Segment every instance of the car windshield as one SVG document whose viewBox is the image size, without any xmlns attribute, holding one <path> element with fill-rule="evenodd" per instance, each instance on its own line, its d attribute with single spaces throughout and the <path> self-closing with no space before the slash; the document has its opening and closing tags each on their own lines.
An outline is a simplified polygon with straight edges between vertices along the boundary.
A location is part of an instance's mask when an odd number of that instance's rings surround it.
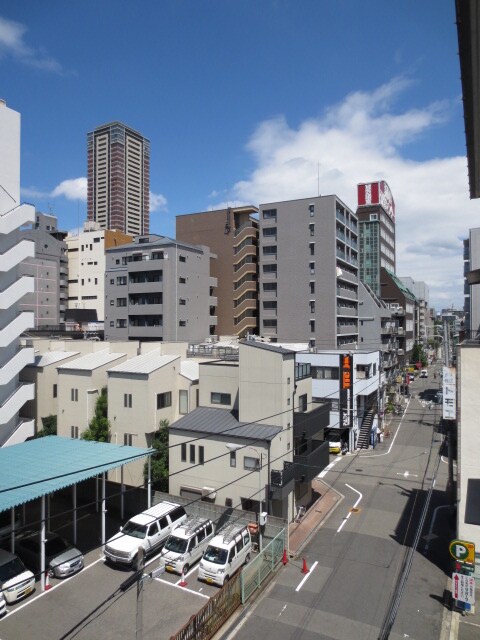
<svg viewBox="0 0 480 640">
<path fill-rule="evenodd" d="M 203 557 L 207 561 L 217 564 L 223 565 L 226 563 L 228 555 L 228 550 L 224 549 L 209 545 Z"/>
<path fill-rule="evenodd" d="M 0 567 L 0 582 L 5 582 L 13 578 L 27 570 L 20 559 L 16 557 L 10 561 Z"/>
<path fill-rule="evenodd" d="M 47 556 L 56 556 L 73 547 L 67 541 L 60 537 L 54 537 L 54 538 L 47 540 L 45 547 L 45 552 Z"/>
<path fill-rule="evenodd" d="M 129 520 L 123 528 L 122 532 L 123 534 L 142 539 L 146 537 L 146 533 L 147 529 L 146 525 L 137 524 Z"/>
<path fill-rule="evenodd" d="M 183 538 L 180 538 L 176 536 L 170 536 L 165 544 L 164 549 L 170 551 L 177 553 L 181 553 L 185 552 L 187 548 L 188 540 Z"/>
</svg>

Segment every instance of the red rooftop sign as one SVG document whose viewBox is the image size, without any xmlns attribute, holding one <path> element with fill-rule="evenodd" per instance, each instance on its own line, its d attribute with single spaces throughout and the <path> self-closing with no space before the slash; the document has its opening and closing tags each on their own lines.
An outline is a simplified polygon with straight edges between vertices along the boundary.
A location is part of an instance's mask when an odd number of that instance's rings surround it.
<svg viewBox="0 0 480 640">
<path fill-rule="evenodd" d="M 382 206 L 385 211 L 394 222 L 395 218 L 395 205 L 392 194 L 388 185 L 385 181 L 381 181 L 372 183 L 358 184 L 357 186 L 358 202 L 358 207 L 378 204 Z"/>
</svg>

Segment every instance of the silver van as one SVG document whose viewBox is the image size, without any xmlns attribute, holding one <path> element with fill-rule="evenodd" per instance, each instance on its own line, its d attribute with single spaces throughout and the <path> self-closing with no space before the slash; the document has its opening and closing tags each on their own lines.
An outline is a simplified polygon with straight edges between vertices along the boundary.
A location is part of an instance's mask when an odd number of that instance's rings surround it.
<svg viewBox="0 0 480 640">
<path fill-rule="evenodd" d="M 133 517 L 121 528 L 119 532 L 107 541 L 104 552 L 106 563 L 129 565 L 135 567 L 137 560 L 138 547 L 142 546 L 146 556 L 150 555 L 159 550 L 163 543 L 173 530 L 185 521 L 187 517 L 185 510 L 181 505 L 167 501 L 163 501 L 151 508 Z"/>
<path fill-rule="evenodd" d="M 191 566 L 201 558 L 210 541 L 215 534 L 215 529 L 212 520 L 194 516 L 190 516 L 181 526 L 177 527 L 174 531 L 167 539 L 161 553 L 160 560 L 160 566 L 165 566 L 166 571 L 182 574 L 187 574 Z"/>
</svg>

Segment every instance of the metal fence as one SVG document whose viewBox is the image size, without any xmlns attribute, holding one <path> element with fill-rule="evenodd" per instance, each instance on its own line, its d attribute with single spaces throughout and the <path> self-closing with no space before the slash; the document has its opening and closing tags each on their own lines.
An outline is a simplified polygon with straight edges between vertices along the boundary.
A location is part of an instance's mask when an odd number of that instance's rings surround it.
<svg viewBox="0 0 480 640">
<path fill-rule="evenodd" d="M 274 539 L 270 541 L 260 553 L 245 567 L 241 573 L 241 599 L 243 605 L 251 596 L 274 571 L 282 560 L 284 551 L 286 549 L 285 530 L 281 530 Z"/>
</svg>

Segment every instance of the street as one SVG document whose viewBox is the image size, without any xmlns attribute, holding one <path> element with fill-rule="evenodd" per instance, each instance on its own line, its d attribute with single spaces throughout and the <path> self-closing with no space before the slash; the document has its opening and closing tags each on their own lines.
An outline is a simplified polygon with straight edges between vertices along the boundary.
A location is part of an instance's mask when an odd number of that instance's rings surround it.
<svg viewBox="0 0 480 640">
<path fill-rule="evenodd" d="M 449 511 L 446 501 L 447 463 L 440 456 L 443 437 L 437 430 L 441 415 L 441 405 L 431 407 L 418 397 L 419 392 L 433 386 L 431 379 L 417 379 L 411 386 L 412 397 L 404 415 L 394 418 L 388 438 L 374 450 L 342 457 L 323 479 L 344 495 L 344 500 L 302 552 L 309 570 L 305 575 L 302 559 L 290 562 L 251 610 L 223 638 L 242 640 L 260 636 L 264 639 L 327 640 L 372 640 L 378 638 L 415 638 L 423 640 L 439 640 L 444 610 L 444 591 L 450 566 L 448 561 Z M 423 514 L 424 507 L 429 502 L 428 512 Z"/>
</svg>

